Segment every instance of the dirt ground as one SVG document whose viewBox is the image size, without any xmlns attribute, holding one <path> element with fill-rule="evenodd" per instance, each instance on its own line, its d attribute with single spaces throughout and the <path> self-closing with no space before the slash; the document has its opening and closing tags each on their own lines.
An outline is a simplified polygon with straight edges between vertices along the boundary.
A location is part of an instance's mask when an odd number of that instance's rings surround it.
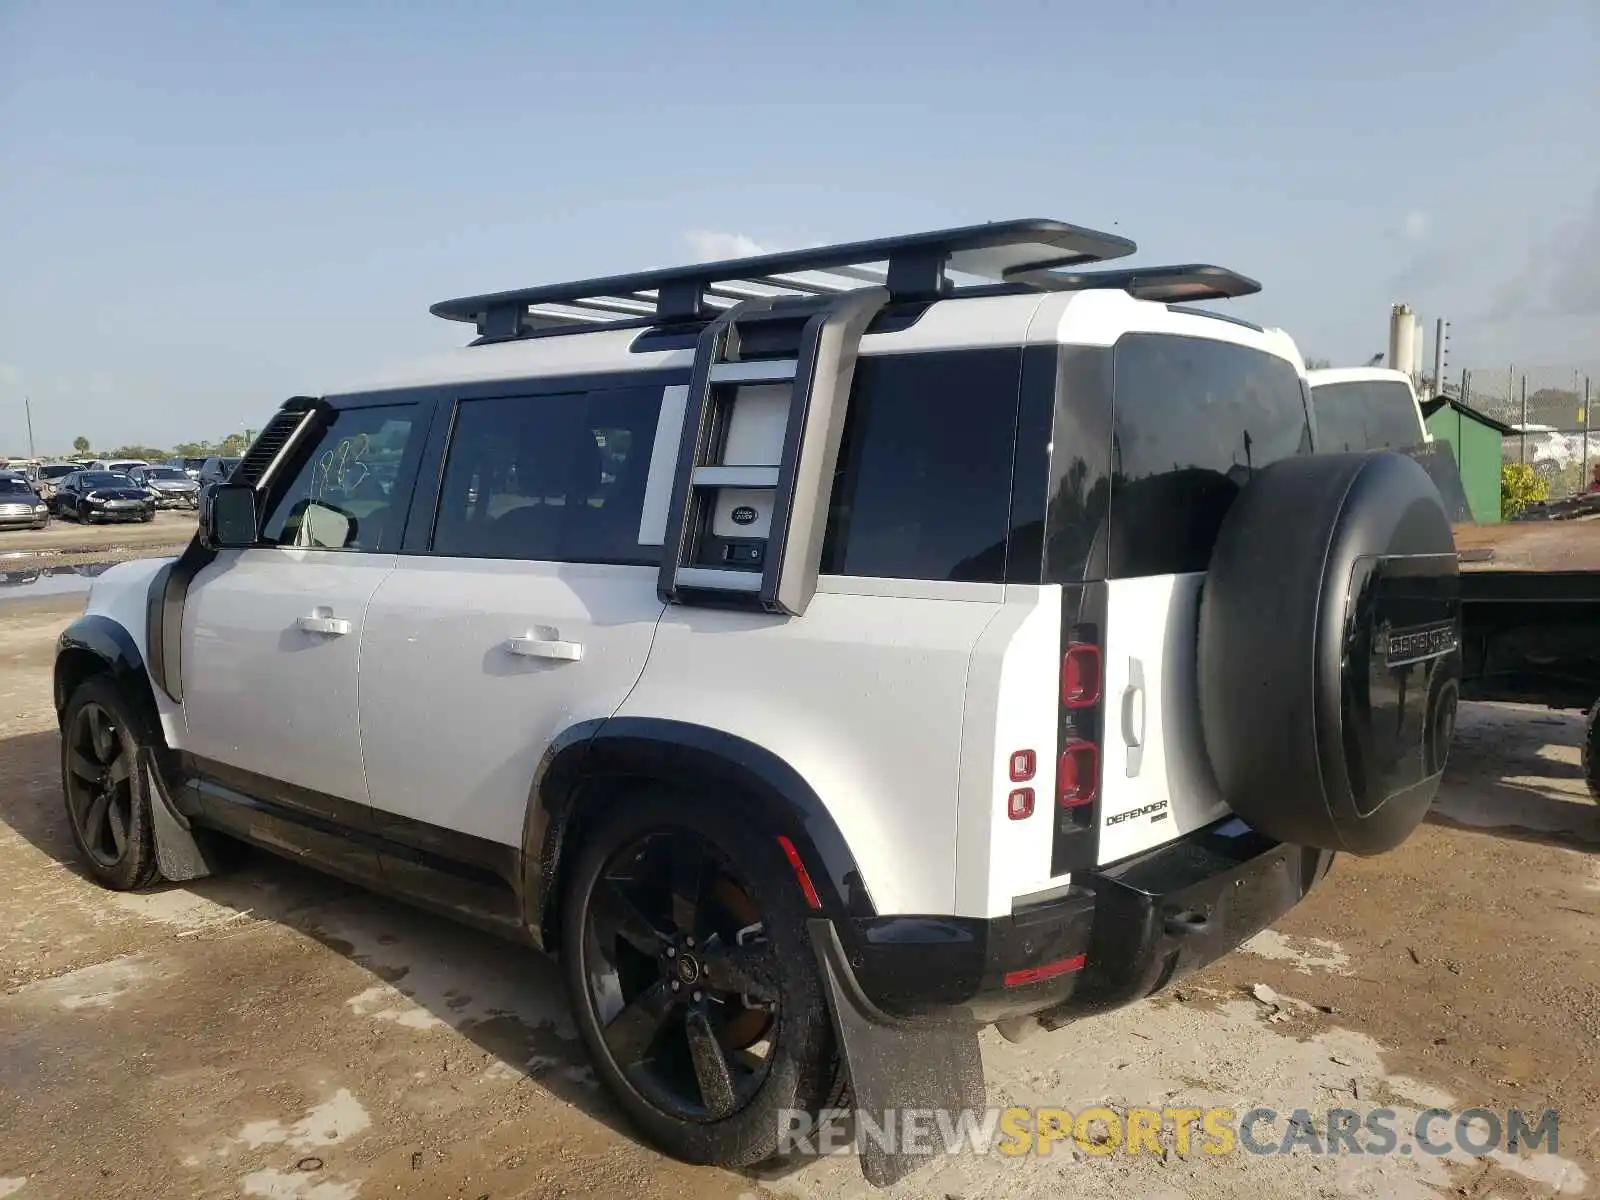
<svg viewBox="0 0 1600 1200">
<path fill-rule="evenodd" d="M 1064 1144 L 1048 1157 L 961 1156 L 944 1159 L 885 1193 L 874 1193 L 849 1157 L 813 1162 L 784 1174 L 750 1175 L 685 1167 L 645 1149 L 597 1087 L 566 1010 L 555 970 L 539 958 L 260 854 L 228 876 L 133 896 L 102 892 L 79 873 L 60 800 L 58 750 L 48 686 L 54 635 L 82 608 L 81 596 L 0 604 L 0 1090 L 0 1197 L 258 1197 L 330 1200 L 385 1196 L 486 1200 L 581 1196 L 760 1198 L 953 1197 L 1517 1197 L 1600 1194 L 1600 817 L 1578 777 L 1578 718 L 1511 706 L 1468 706 L 1436 814 L 1399 850 L 1378 860 L 1342 859 L 1313 895 L 1266 934 L 1156 999 L 1017 1045 L 984 1036 L 991 1104 L 1272 1107 L 1276 1110 L 1391 1107 L 1407 1119 L 1426 1107 L 1559 1110 L 1559 1146 L 1531 1153 L 1363 1156 L 1089 1156 Z"/>
<path fill-rule="evenodd" d="M 28 569 L 91 562 L 112 562 L 130 558 L 179 553 L 194 533 L 196 517 L 192 510 L 159 510 L 151 522 L 90 525 L 53 518 L 45 530 L 0 530 L 0 573 L 20 573 Z"/>
</svg>

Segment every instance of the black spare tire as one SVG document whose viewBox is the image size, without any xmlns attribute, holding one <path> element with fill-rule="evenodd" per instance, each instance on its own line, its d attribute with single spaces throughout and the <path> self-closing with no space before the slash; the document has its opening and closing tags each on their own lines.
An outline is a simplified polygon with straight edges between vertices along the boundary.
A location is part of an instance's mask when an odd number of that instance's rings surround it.
<svg viewBox="0 0 1600 1200">
<path fill-rule="evenodd" d="M 1219 531 L 1200 602 L 1197 687 L 1205 746 L 1221 793 L 1239 817 L 1281 841 L 1362 855 L 1380 854 L 1402 843 L 1424 817 L 1439 784 L 1453 730 L 1460 666 L 1459 572 L 1452 531 L 1437 488 L 1420 465 L 1404 455 L 1386 452 L 1303 456 L 1284 459 L 1254 473 L 1233 504 Z"/>
</svg>

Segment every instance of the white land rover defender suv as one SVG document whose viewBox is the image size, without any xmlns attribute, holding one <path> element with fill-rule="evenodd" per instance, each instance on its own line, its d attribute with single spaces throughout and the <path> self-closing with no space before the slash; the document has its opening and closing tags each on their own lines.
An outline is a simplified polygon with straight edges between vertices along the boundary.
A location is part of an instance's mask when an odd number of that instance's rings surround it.
<svg viewBox="0 0 1600 1200">
<path fill-rule="evenodd" d="M 977 1030 L 995 1023 L 1011 1038 L 1146 996 L 1254 934 L 1300 900 L 1341 852 L 1382 853 L 1409 836 L 1434 795 L 1450 738 L 1458 667 L 1457 557 L 1437 493 L 1419 465 L 1400 454 L 1318 454 L 1301 359 L 1290 338 L 1186 304 L 1258 290 L 1252 281 L 1213 266 L 1081 271 L 1134 250 L 1131 241 L 1053 221 L 1024 220 L 450 300 L 432 312 L 477 326 L 472 344 L 391 379 L 282 404 L 229 482 L 207 490 L 196 538 L 177 560 L 123 563 L 98 577 L 84 615 L 62 635 L 54 674 L 67 811 L 89 870 L 113 889 L 202 876 L 236 837 L 559 954 L 577 1022 L 600 1074 L 650 1140 L 685 1160 L 750 1165 L 775 1154 L 783 1109 L 817 1110 L 847 1084 L 861 1110 L 983 1104 Z M 909 1163 L 866 1147 L 863 1170 L 887 1183 Z"/>
</svg>

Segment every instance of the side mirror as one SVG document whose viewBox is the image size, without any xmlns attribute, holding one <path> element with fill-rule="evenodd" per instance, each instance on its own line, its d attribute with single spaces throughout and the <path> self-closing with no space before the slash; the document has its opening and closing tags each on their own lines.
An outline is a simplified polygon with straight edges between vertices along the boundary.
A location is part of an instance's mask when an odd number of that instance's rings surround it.
<svg viewBox="0 0 1600 1200">
<path fill-rule="evenodd" d="M 258 527 L 255 489 L 249 484 L 217 483 L 207 490 L 202 502 L 199 517 L 199 533 L 204 544 L 213 549 L 250 547 L 258 541 Z"/>
</svg>

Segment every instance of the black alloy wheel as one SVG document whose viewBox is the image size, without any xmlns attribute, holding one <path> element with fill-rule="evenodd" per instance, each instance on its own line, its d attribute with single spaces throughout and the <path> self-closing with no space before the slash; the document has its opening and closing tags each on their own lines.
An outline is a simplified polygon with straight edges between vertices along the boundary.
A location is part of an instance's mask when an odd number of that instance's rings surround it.
<svg viewBox="0 0 1600 1200">
<path fill-rule="evenodd" d="M 96 863 L 113 869 L 126 854 L 132 825 L 134 770 L 133 752 L 123 744 L 116 721 L 99 703 L 90 702 L 80 706 L 68 735 L 68 771 L 67 792 L 69 810 L 84 848 Z"/>
<path fill-rule="evenodd" d="M 680 1161 L 741 1168 L 785 1154 L 781 1136 L 785 1111 L 817 1113 L 840 1099 L 846 1080 L 807 923 L 810 912 L 776 838 L 752 828 L 726 807 L 692 796 L 665 792 L 615 801 L 581 833 L 573 862 L 562 869 L 560 957 L 574 1017 L 599 1077 L 648 1140 Z"/>
<path fill-rule="evenodd" d="M 139 741 L 126 703 L 109 677 L 97 676 L 82 684 L 69 701 L 63 727 L 62 750 L 62 783 L 73 836 L 91 873 L 102 885 L 128 891 L 149 884 L 157 875 L 148 794 L 139 769 Z"/>
<path fill-rule="evenodd" d="M 775 955 L 745 890 L 712 848 L 684 829 L 648 834 L 611 855 L 591 895 L 583 949 L 590 997 L 609 1056 L 632 1087 L 653 1106 L 681 1120 L 720 1121 L 750 1102 L 771 1067 L 769 1034 L 782 1019 Z"/>
</svg>

